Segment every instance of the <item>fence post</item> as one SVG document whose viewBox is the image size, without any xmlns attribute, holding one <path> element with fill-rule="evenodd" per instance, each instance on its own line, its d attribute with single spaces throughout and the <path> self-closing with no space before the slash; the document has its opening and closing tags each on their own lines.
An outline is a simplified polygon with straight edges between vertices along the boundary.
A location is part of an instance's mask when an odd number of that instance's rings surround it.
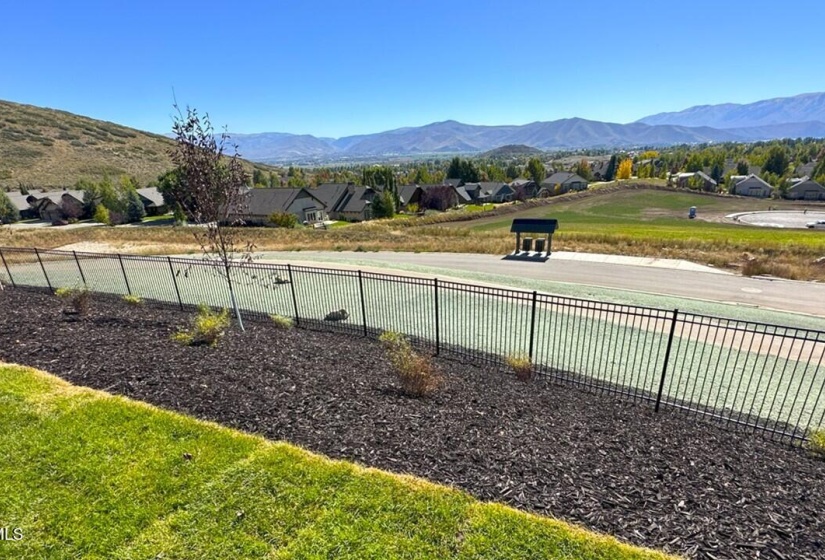
<svg viewBox="0 0 825 560">
<path fill-rule="evenodd" d="M 529 350 L 528 355 L 532 363 L 533 355 L 534 344 L 535 322 L 536 317 L 537 295 L 537 291 L 533 291 L 532 295 L 531 325 L 530 330 Z"/>
<path fill-rule="evenodd" d="M 2 249 L 0 249 L 0 259 L 1 259 L 9 277 L 12 287 L 16 287 L 16 286 L 9 268 L 2 251 Z"/>
<path fill-rule="evenodd" d="M 170 271 L 173 281 L 177 297 L 179 304 L 181 310 L 183 310 L 183 306 L 177 281 L 173 266 L 171 260 L 171 258 L 167 255 L 167 260 L 169 265 Z"/>
<path fill-rule="evenodd" d="M 359 288 L 361 301 L 361 308 L 363 320 L 363 334 L 365 337 L 368 335 L 368 331 L 366 315 L 365 306 L 365 299 L 363 283 L 362 272 L 359 268 L 358 273 Z"/>
<path fill-rule="evenodd" d="M 655 407 L 655 412 L 659 411 L 661 401 L 663 392 L 663 389 L 666 377 L 668 364 L 674 336 L 678 313 L 678 309 L 673 310 L 671 325 L 664 361 Z"/>
<path fill-rule="evenodd" d="M 88 286 L 78 257 L 76 251 L 72 251 L 75 260 L 80 273 L 81 279 L 83 283 L 84 286 Z"/>
<path fill-rule="evenodd" d="M 297 299 L 294 284 L 292 271 L 291 264 L 288 263 L 287 266 L 290 286 L 293 303 L 295 315 L 295 320 L 296 326 L 300 326 L 300 319 L 299 317 Z"/>
<path fill-rule="evenodd" d="M 36 247 L 34 250 L 44 275 L 48 287 L 51 292 L 54 293 L 54 290 L 51 284 L 47 273 L 44 265 L 40 256 L 39 250 Z"/>
<path fill-rule="evenodd" d="M 439 310 L 438 287 L 438 278 L 434 278 L 434 293 L 435 315 L 435 327 L 436 349 L 436 355 L 440 355 L 440 323 Z"/>
<path fill-rule="evenodd" d="M 123 275 L 127 290 L 128 295 L 132 295 L 132 294 L 128 279 L 123 262 L 121 254 L 117 254 L 118 258 Z"/>
</svg>

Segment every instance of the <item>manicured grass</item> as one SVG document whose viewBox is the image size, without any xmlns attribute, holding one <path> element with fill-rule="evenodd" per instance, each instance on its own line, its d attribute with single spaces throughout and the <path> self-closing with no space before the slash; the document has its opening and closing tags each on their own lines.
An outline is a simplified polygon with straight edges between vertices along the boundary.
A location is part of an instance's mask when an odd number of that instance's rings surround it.
<svg viewBox="0 0 825 560">
<path fill-rule="evenodd" d="M 499 505 L 479 503 L 464 493 L 416 479 L 330 460 L 283 443 L 275 443 L 125 399 L 74 386 L 52 376 L 27 368 L 0 364 L 0 482 L 5 490 L 0 496 L 0 525 L 23 529 L 22 541 L 0 541 L 0 557 L 19 558 L 452 558 L 514 558 L 601 559 L 666 558 L 664 554 L 635 548 L 554 520 L 521 513 Z"/>
</svg>

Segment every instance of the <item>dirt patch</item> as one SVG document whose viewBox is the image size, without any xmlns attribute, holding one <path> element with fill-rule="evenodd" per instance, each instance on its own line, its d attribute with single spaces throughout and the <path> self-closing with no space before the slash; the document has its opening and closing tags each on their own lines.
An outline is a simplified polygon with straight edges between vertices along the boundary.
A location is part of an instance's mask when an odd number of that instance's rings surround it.
<svg viewBox="0 0 825 560">
<path fill-rule="evenodd" d="M 40 292 L 7 288 L 0 297 L 0 360 L 40 367 L 75 383 L 110 391 L 272 438 L 292 442 L 318 452 L 397 472 L 406 472 L 464 489 L 481 499 L 505 502 L 516 507 L 569 520 L 637 544 L 659 548 L 697 558 L 825 558 L 825 462 L 802 449 L 787 447 L 752 434 L 727 431 L 676 412 L 656 414 L 649 408 L 539 380 L 523 384 L 503 370 L 437 359 L 445 384 L 432 399 L 401 397 L 379 342 L 370 339 L 297 329 L 283 332 L 266 323 L 251 323 L 246 333 L 230 331 L 217 348 L 180 346 L 168 340 L 171 333 L 188 321 L 190 315 L 165 306 L 130 307 L 116 299 L 95 299 L 90 315 L 80 320 L 62 316 L 60 299 Z"/>
</svg>

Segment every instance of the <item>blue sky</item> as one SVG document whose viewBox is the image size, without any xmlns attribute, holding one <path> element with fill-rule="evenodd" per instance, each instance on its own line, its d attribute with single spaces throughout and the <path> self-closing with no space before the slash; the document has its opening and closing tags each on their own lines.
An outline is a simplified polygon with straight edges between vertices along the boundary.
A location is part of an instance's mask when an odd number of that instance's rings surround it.
<svg viewBox="0 0 825 560">
<path fill-rule="evenodd" d="M 825 48 L 816 26 L 825 19 L 825 1 L 727 2 L 722 0 L 593 2 L 424 0 L 324 2 L 289 0 L 265 2 L 74 1 L 50 2 L 32 0 L 4 5 L 0 47 L 0 99 L 56 108 L 153 132 L 170 132 L 173 90 L 179 102 L 209 113 L 215 125 L 240 133 L 276 131 L 338 137 L 452 119 L 471 124 L 516 124 L 576 117 L 627 123 L 649 114 L 703 104 L 750 101 L 825 90 Z"/>
</svg>

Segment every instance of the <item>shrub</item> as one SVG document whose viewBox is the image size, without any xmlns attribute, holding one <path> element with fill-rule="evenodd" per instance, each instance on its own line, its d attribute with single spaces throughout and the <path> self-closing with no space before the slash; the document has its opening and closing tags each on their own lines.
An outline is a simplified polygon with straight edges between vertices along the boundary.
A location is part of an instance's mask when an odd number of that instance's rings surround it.
<svg viewBox="0 0 825 560">
<path fill-rule="evenodd" d="M 516 377 L 521 381 L 526 382 L 532 379 L 534 373 L 533 366 L 530 357 L 523 354 L 517 354 L 515 355 L 509 355 L 505 358 L 507 363 L 513 371 Z"/>
<path fill-rule="evenodd" d="M 58 288 L 55 292 L 56 296 L 69 302 L 76 314 L 81 315 L 86 315 L 89 309 L 91 297 L 90 293 L 87 287 L 85 285 L 81 287 L 70 287 Z"/>
<path fill-rule="evenodd" d="M 191 328 L 187 330 L 182 330 L 172 335 L 172 339 L 184 345 L 205 345 L 214 346 L 217 342 L 224 334 L 226 329 L 229 325 L 229 315 L 228 311 L 225 307 L 219 312 L 214 311 L 204 304 L 199 304 L 197 315 L 193 318 Z"/>
<path fill-rule="evenodd" d="M 295 228 L 298 223 L 298 218 L 293 214 L 281 211 L 276 211 L 268 217 L 269 221 L 274 227 L 289 228 Z"/>
<path fill-rule="evenodd" d="M 406 211 L 409 213 L 418 213 L 419 211 L 419 204 L 417 203 L 411 203 L 407 205 Z"/>
<path fill-rule="evenodd" d="M 811 431 L 808 445 L 811 450 L 817 454 L 825 457 L 825 427 L 817 429 Z"/>
<path fill-rule="evenodd" d="M 99 204 L 96 208 L 93 215 L 93 220 L 98 223 L 106 225 L 111 225 L 111 219 L 109 210 L 104 206 Z"/>
<path fill-rule="evenodd" d="M 393 331 L 385 331 L 379 339 L 388 351 L 390 360 L 394 368 L 404 394 L 415 397 L 422 397 L 431 395 L 437 390 L 441 382 L 441 378 L 436 372 L 433 364 L 427 357 L 417 354 L 412 348 L 408 340 L 400 333 Z"/>
<path fill-rule="evenodd" d="M 139 306 L 143 304 L 143 300 L 139 296 L 133 295 L 124 295 L 122 297 L 123 301 L 132 306 Z"/>
<path fill-rule="evenodd" d="M 274 326 L 279 329 L 288 330 L 294 326 L 294 322 L 292 318 L 276 314 L 273 314 L 269 316 L 273 322 Z"/>
</svg>

